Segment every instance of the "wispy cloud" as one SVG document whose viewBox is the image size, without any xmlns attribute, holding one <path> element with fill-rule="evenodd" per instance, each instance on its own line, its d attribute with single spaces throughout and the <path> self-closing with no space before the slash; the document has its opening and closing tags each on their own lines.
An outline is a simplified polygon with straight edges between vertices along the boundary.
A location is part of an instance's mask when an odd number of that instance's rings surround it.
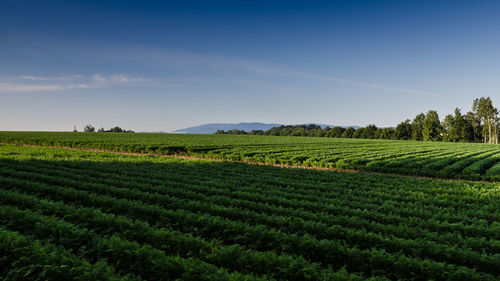
<svg viewBox="0 0 500 281">
<path fill-rule="evenodd" d="M 84 76 L 80 75 L 61 76 L 55 77 L 45 77 L 39 76 L 23 75 L 25 76 L 20 76 L 20 78 L 25 80 L 40 81 L 49 81 L 53 80 L 60 81 L 69 81 L 84 78 Z"/>
<path fill-rule="evenodd" d="M 318 75 L 307 73 L 301 73 L 299 72 L 296 74 L 309 78 L 337 82 L 350 85 L 368 88 L 378 89 L 395 92 L 414 94 L 430 96 L 439 96 L 439 94 L 434 92 L 420 90 L 394 87 L 391 87 L 383 85 L 368 83 L 361 81 L 350 80 L 336 77 Z"/>
<path fill-rule="evenodd" d="M 178 50 L 140 45 L 123 45 L 119 47 L 112 45 L 89 45 L 82 49 L 81 44 L 75 45 L 59 44 L 71 49 L 75 56 L 88 57 L 98 66 L 101 62 L 105 65 L 118 62 L 125 64 L 131 69 L 138 66 L 144 68 L 164 69 L 164 73 L 176 73 L 176 78 L 182 77 L 197 78 L 212 78 L 229 80 L 243 78 L 256 81 L 267 81 L 271 78 L 279 76 L 295 79 L 303 79 L 329 81 L 358 87 L 382 90 L 395 93 L 429 96 L 439 96 L 439 93 L 422 89 L 416 89 L 373 82 L 368 82 L 355 79 L 347 79 L 343 77 L 323 75 L 285 67 L 265 62 L 235 57 L 201 54 Z M 53 91 L 78 88 L 83 85 L 88 88 L 97 88 L 108 87 L 125 83 L 142 83 L 156 87 L 165 85 L 164 81 L 168 79 L 169 83 L 173 83 L 167 74 L 162 78 L 156 78 L 154 83 L 149 79 L 122 74 L 111 74 L 98 73 L 88 76 L 74 75 L 47 77 L 42 76 L 26 75 L 18 77 L 12 81 L 4 81 L 0 76 L 0 82 L 20 85 L 19 89 L 28 89 L 25 91 L 36 91 L 32 84 L 37 83 L 40 89 L 45 88 Z M 6 87 L 0 84 L 0 92 L 9 92 L 13 85 Z M 93 56 L 89 56 L 81 51 L 90 52 Z M 60 47 L 50 46 L 56 49 Z"/>
<path fill-rule="evenodd" d="M 73 89 L 79 89 L 88 88 L 88 85 L 84 84 L 59 85 L 52 84 L 50 85 L 33 84 L 11 83 L 6 83 L 0 82 L 0 92 L 25 92 L 48 91 L 55 91 Z"/>
<path fill-rule="evenodd" d="M 383 90 L 397 93 L 430 96 L 440 96 L 436 92 L 418 89 L 412 89 L 404 87 L 397 87 L 375 83 L 371 83 L 354 79 L 346 79 L 342 77 L 336 77 L 316 74 L 282 67 L 282 66 L 248 59 L 222 56 L 208 55 L 192 53 L 180 50 L 164 49 L 141 46 L 130 50 L 115 51 L 106 55 L 115 56 L 122 61 L 127 60 L 149 66 L 153 65 L 157 66 L 161 66 L 170 71 L 192 75 L 207 73 L 214 74 L 221 74 L 228 79 L 236 73 L 244 73 L 268 77 L 277 76 L 285 76 L 294 78 L 330 81 L 359 87 Z"/>
<path fill-rule="evenodd" d="M 14 77 L 0 77 L 0 93 L 11 93 L 34 92 L 38 92 L 57 91 L 78 89 L 99 88 L 128 83 L 149 81 L 143 78 L 135 77 L 122 74 L 112 74 L 110 75 L 96 74 L 92 76 L 76 75 L 60 76 L 52 77 L 25 75 Z"/>
<path fill-rule="evenodd" d="M 394 92 L 422 95 L 431 96 L 439 96 L 440 94 L 434 92 L 415 89 L 402 88 L 398 87 L 394 87 L 355 80 L 351 80 L 338 77 L 328 76 L 290 70 L 277 67 L 247 63 L 242 66 L 250 72 L 257 73 L 263 75 L 283 75 L 311 79 L 329 81 L 360 87 L 384 90 Z"/>
<path fill-rule="evenodd" d="M 93 80 L 99 83 L 122 83 L 137 82 L 141 82 L 148 81 L 147 79 L 129 76 L 122 74 L 115 74 L 106 76 L 102 74 L 96 74 L 92 76 Z"/>
</svg>

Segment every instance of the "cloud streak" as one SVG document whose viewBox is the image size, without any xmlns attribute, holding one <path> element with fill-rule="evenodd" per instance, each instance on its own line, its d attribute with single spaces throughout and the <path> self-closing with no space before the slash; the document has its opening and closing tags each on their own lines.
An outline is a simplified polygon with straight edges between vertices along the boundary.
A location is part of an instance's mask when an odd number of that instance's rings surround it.
<svg viewBox="0 0 500 281">
<path fill-rule="evenodd" d="M 100 88 L 122 84 L 149 81 L 145 79 L 121 74 L 102 75 L 104 74 L 96 74 L 90 77 L 79 75 L 75 75 L 52 77 L 37 76 L 25 75 L 17 77 L 6 77 L 0 78 L 0 93 L 14 93 L 37 92 L 45 92 L 80 89 Z"/>
<path fill-rule="evenodd" d="M 354 86 L 368 88 L 384 90 L 394 92 L 422 95 L 429 96 L 440 96 L 440 94 L 434 92 L 414 89 L 402 88 L 397 87 L 393 87 L 360 81 L 347 79 L 336 77 L 321 75 L 313 74 L 305 72 L 301 72 L 277 68 L 277 67 L 254 64 L 244 64 L 243 67 L 247 70 L 251 72 L 256 73 L 263 75 L 283 75 L 318 80 L 331 81 Z"/>
<path fill-rule="evenodd" d="M 23 75 L 25 76 L 20 76 L 21 79 L 35 81 L 49 81 L 53 80 L 60 81 L 69 81 L 79 79 L 84 77 L 81 75 L 60 76 L 58 77 L 43 77 L 39 76 Z"/>
<path fill-rule="evenodd" d="M 434 92 L 419 90 L 402 88 L 392 87 L 381 85 L 363 82 L 364 81 L 359 81 L 344 79 L 336 77 L 325 76 L 306 73 L 296 73 L 304 77 L 322 80 L 331 81 L 362 87 L 368 88 L 379 89 L 388 91 L 405 93 L 422 95 L 431 96 L 439 96 L 440 94 Z"/>
<path fill-rule="evenodd" d="M 222 74 L 229 78 L 236 73 L 245 73 L 264 76 L 286 76 L 294 78 L 309 79 L 328 81 L 366 88 L 382 90 L 399 93 L 408 94 L 430 96 L 440 96 L 440 94 L 430 91 L 383 85 L 356 80 L 345 79 L 340 77 L 336 77 L 321 75 L 284 68 L 278 65 L 274 65 L 267 63 L 239 58 L 199 54 L 176 50 L 142 47 L 128 51 L 115 52 L 109 56 L 118 55 L 120 60 L 132 60 L 137 63 L 145 65 L 159 65 L 168 70 L 174 70 L 179 72 L 186 71 L 187 75 L 192 75 L 202 71 L 207 71 L 212 74 Z"/>
<path fill-rule="evenodd" d="M 64 85 L 59 85 L 51 84 L 47 85 L 35 84 L 10 83 L 0 82 L 0 93 L 3 92 L 19 93 L 24 92 L 50 91 L 56 91 L 72 89 L 79 89 L 88 88 L 88 85 L 84 84 Z"/>
<path fill-rule="evenodd" d="M 134 77 L 125 75 L 123 74 L 115 74 L 106 76 L 101 74 L 96 74 L 92 76 L 93 80 L 99 83 L 120 83 L 139 82 L 143 82 L 148 81 L 147 79 Z"/>
<path fill-rule="evenodd" d="M 142 67 L 155 68 L 159 67 L 167 73 L 175 73 L 177 78 L 185 76 L 192 78 L 205 77 L 230 80 L 243 77 L 260 82 L 270 77 L 280 76 L 295 79 L 305 79 L 327 81 L 365 88 L 381 90 L 395 93 L 428 96 L 440 96 L 440 94 L 432 91 L 372 83 L 353 79 L 316 74 L 293 69 L 285 68 L 281 66 L 264 62 L 235 57 L 200 54 L 178 50 L 139 45 L 118 47 L 112 46 L 88 46 L 84 48 L 73 46 L 77 55 L 82 49 L 89 50 L 92 54 L 91 58 L 97 63 L 103 62 L 109 64 L 118 61 L 126 64 L 131 69 L 138 66 Z M 98 73 L 89 76 L 75 75 L 48 77 L 27 75 L 16 77 L 10 81 L 6 81 L 0 77 L 0 93 L 9 92 L 20 92 L 49 91 L 56 91 L 80 88 L 100 88 L 114 86 L 129 83 L 143 83 L 153 87 L 162 86 L 168 77 L 155 79 L 157 84 L 150 83 L 151 79 L 130 76 L 125 74 L 109 74 Z"/>
</svg>

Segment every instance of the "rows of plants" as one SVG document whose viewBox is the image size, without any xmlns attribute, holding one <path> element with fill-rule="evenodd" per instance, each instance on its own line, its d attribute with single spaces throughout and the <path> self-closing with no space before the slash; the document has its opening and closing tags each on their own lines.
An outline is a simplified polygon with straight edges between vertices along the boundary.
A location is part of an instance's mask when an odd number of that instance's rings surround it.
<svg viewBox="0 0 500 281">
<path fill-rule="evenodd" d="M 32 237 L 23 235 L 18 232 L 6 230 L 3 225 L 0 229 L 0 252 L 2 255 L 0 277 L 4 280 L 142 280 L 139 278 L 131 275 L 121 276 L 115 273 L 113 268 L 109 266 L 106 262 L 101 260 L 93 264 L 77 256 L 70 251 L 54 244 L 34 239 Z"/>
<path fill-rule="evenodd" d="M 37 163 L 28 167 L 11 162 L 4 165 L 4 174 L 29 179 L 35 179 L 49 183 L 56 183 L 78 188 L 81 181 L 85 180 L 92 187 L 101 188 L 104 183 L 107 187 L 108 192 L 119 191 L 116 187 L 125 187 L 168 195 L 185 197 L 209 203 L 212 199 L 218 204 L 244 206 L 258 210 L 269 210 L 272 214 L 280 213 L 288 209 L 293 210 L 293 216 L 306 215 L 303 217 L 311 220 L 311 216 L 305 211 L 309 210 L 350 214 L 352 210 L 369 207 L 373 210 L 367 218 L 383 222 L 388 221 L 394 222 L 399 219 L 395 215 L 387 216 L 387 209 L 394 205 L 398 206 L 397 212 L 399 216 L 406 216 L 413 215 L 412 222 L 420 221 L 425 222 L 436 217 L 438 211 L 448 211 L 445 217 L 440 216 L 450 222 L 472 223 L 467 219 L 470 217 L 493 221 L 497 218 L 499 210 L 491 208 L 469 209 L 464 207 L 470 204 L 482 204 L 485 200 L 469 198 L 469 204 L 464 203 L 456 200 L 456 194 L 447 195 L 442 191 L 439 200 L 431 199 L 418 199 L 418 203 L 413 201 L 407 202 L 407 198 L 396 194 L 392 191 L 381 194 L 376 190 L 362 193 L 363 199 L 359 198 L 360 194 L 352 192 L 343 195 L 342 200 L 337 198 L 338 192 L 325 191 L 320 189 L 311 191 L 295 188 L 284 191 L 273 187 L 272 183 L 262 183 L 262 188 L 256 185 L 249 187 L 239 187 L 237 191 L 231 188 L 233 182 L 196 179 L 197 175 L 192 170 L 188 179 L 183 179 L 181 175 L 177 174 L 168 179 L 155 179 L 152 175 L 136 173 L 129 177 L 123 173 L 119 175 L 107 172 L 105 168 L 94 169 L 87 166 L 85 175 L 79 175 L 75 169 L 67 169 L 63 172 L 52 170 L 50 165 Z M 87 176 L 97 176 L 98 174 L 106 179 L 96 180 Z M 265 205 L 269 202 L 279 204 L 281 208 Z M 414 191 L 408 191 L 407 194 L 420 194 L 416 187 Z M 325 195 L 333 197 L 318 202 Z M 137 190 L 133 196 L 142 196 Z M 168 185 L 170 189 L 164 189 L 161 185 Z M 204 176 L 214 176 L 209 173 L 203 173 Z M 174 205 L 178 202 L 173 201 L 170 205 Z M 328 217 L 329 223 L 334 218 Z M 378 214 L 383 213 L 383 218 Z M 163 199 L 171 199 L 164 196 Z M 119 186 L 115 182 L 120 182 Z M 259 190 L 259 194 L 254 193 Z M 25 173 L 29 171 L 34 173 Z"/>
<path fill-rule="evenodd" d="M 313 224 L 296 218 L 292 224 L 283 217 L 276 222 L 275 216 L 271 218 L 265 214 L 253 214 L 251 221 L 245 217 L 252 216 L 251 212 L 239 210 L 235 208 L 225 208 L 222 213 L 220 209 L 203 203 L 195 202 L 184 202 L 179 198 L 172 199 L 172 198 L 156 196 L 154 199 L 150 197 L 148 201 L 157 202 L 161 203 L 165 208 L 170 208 L 181 209 L 183 204 L 188 211 L 200 210 L 204 213 L 213 214 L 233 218 L 237 217 L 241 221 L 249 222 L 255 221 L 271 226 L 278 227 L 284 231 L 296 232 L 303 231 L 321 238 L 337 238 L 347 240 L 354 243 L 359 247 L 371 247 L 374 243 L 379 246 L 383 247 L 387 250 L 395 251 L 399 249 L 404 242 L 407 248 L 411 248 L 410 254 L 426 252 L 427 256 L 435 255 L 439 254 L 440 249 L 444 249 L 447 245 L 434 244 L 430 245 L 422 245 L 422 242 L 416 241 L 406 241 L 402 239 L 394 239 L 390 241 L 385 240 L 381 237 L 370 233 L 366 234 L 359 231 L 350 231 L 350 229 L 345 229 L 341 227 L 327 228 L 320 224 Z M 487 264 L 496 263 L 487 256 L 480 257 L 477 255 L 473 258 L 476 261 L 468 260 L 461 260 L 460 253 L 453 252 L 449 254 L 455 254 L 454 258 L 463 263 L 468 262 L 476 266 L 480 266 Z M 119 196 L 116 190 L 112 190 L 108 188 L 107 192 Z M 489 267 L 485 268 L 486 271 L 495 270 L 499 266 L 493 266 L 493 268 Z M 140 194 L 136 193 L 134 198 L 140 198 Z M 473 255 L 468 256 L 473 257 Z"/>
<path fill-rule="evenodd" d="M 169 134 L 127 134 L 111 133 L 107 134 L 89 133 L 13 132 L 0 132 L 0 142 L 4 143 L 70 147 L 75 148 L 86 148 L 126 152 L 171 155 L 187 155 L 201 157 L 273 164 L 359 170 L 443 178 L 496 181 L 500 179 L 498 171 L 500 163 L 500 146 L 472 143 L 451 143 L 350 139 L 291 137 L 236 135 L 191 135 Z"/>
<path fill-rule="evenodd" d="M 416 179 L 402 177 L 278 168 L 225 162 L 191 161 L 151 156 L 136 156 L 49 148 L 0 145 L 0 246 L 8 253 L 2 261 L 3 275 L 18 279 L 21 273 L 32 279 L 42 279 L 43 274 L 64 274 L 65 266 L 61 271 L 51 266 L 63 257 L 78 276 L 100 276 L 104 279 L 191 280 L 246 280 L 267 279 L 290 280 L 357 280 L 366 278 L 400 280 L 495 280 L 500 278 L 500 211 L 498 207 L 500 189 L 496 183 Z M 22 244 L 27 256 L 36 256 L 41 247 L 59 258 L 38 264 L 32 259 L 23 259 L 15 253 L 17 244 L 2 244 L 10 238 Z M 31 265 L 35 269 L 26 274 Z"/>
</svg>

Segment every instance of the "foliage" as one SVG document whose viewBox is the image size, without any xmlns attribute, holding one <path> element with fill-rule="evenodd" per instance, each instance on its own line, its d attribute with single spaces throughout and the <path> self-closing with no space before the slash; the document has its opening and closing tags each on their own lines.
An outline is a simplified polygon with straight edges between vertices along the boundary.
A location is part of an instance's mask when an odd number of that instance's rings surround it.
<svg viewBox="0 0 500 281">
<path fill-rule="evenodd" d="M 408 119 L 397 125 L 397 126 L 395 129 L 395 139 L 402 140 L 411 140 L 412 138 L 412 127 L 411 123 L 409 119 Z"/>
<path fill-rule="evenodd" d="M 431 110 L 426 114 L 423 124 L 423 132 L 422 130 L 423 141 L 437 141 L 441 140 L 442 129 L 437 111 Z"/>
<path fill-rule="evenodd" d="M 1 278 L 5 280 L 56 280 L 61 277 L 80 280 L 309 280 L 492 280 L 500 279 L 500 231 L 498 201 L 500 194 L 497 184 L 421 179 L 371 174 L 315 171 L 302 169 L 286 169 L 238 163 L 184 160 L 166 157 L 123 155 L 52 148 L 0 145 L 0 224 Z M 478 163 L 468 170 L 477 172 L 485 163 Z M 221 138 L 239 136 L 217 136 Z"/>
<path fill-rule="evenodd" d="M 491 99 L 483 97 L 474 101 L 472 110 L 463 116 L 458 108 L 455 111 L 455 116 L 447 115 L 441 123 L 437 112 L 433 110 L 429 111 L 425 116 L 423 113 L 418 114 L 412 121 L 408 119 L 398 124 L 396 128 L 378 128 L 372 124 L 359 129 L 338 127 L 331 128 L 327 127 L 323 128 L 317 125 L 312 124 L 302 125 L 291 125 L 275 127 L 265 131 L 260 130 L 256 131 L 246 132 L 242 130 L 233 130 L 227 131 L 221 130 L 217 130 L 216 134 L 242 134 L 259 135 L 292 136 L 327 137 L 342 138 L 385 139 L 428 141 L 473 142 L 498 143 L 500 132 L 500 118 L 498 109 L 493 107 Z"/>
<path fill-rule="evenodd" d="M 101 132 L 106 132 L 123 133 L 121 132 L 126 133 L 134 133 L 134 131 L 130 130 L 125 130 L 119 127 L 120 126 L 116 126 L 114 127 L 109 130 L 105 130 L 102 128 L 98 131 Z"/>
<path fill-rule="evenodd" d="M 500 150 L 499 146 L 471 143 L 445 143 L 387 140 L 379 140 L 291 137 L 248 135 L 192 135 L 143 133 L 125 134 L 121 133 L 91 134 L 43 132 L 0 132 L 0 142 L 7 143 L 49 145 L 140 153 L 165 154 L 169 155 L 178 154 L 209 158 L 285 165 L 348 169 L 437 177 L 485 180 L 494 180 L 500 178 L 500 174 L 492 173 L 500 163 Z M 463 173 L 467 165 L 489 159 L 484 167 L 476 173 Z M 394 135 L 392 131 L 385 129 L 385 134 L 389 137 Z M 457 167 L 450 170 L 449 166 L 458 165 Z M 351 131 L 347 128 L 344 133 Z"/>
<path fill-rule="evenodd" d="M 421 114 L 418 114 L 413 120 L 411 124 L 412 128 L 412 138 L 413 140 L 422 141 L 423 139 L 423 132 L 424 128 L 425 116 L 422 112 Z"/>
<path fill-rule="evenodd" d="M 485 143 L 494 143 L 498 144 L 498 134 L 499 130 L 498 126 L 499 120 L 499 113 L 498 109 L 493 106 L 491 98 L 486 98 L 482 97 L 473 101 L 473 111 L 477 117 L 483 124 L 483 139 Z"/>
<path fill-rule="evenodd" d="M 95 128 L 91 125 L 89 124 L 84 127 L 84 132 L 95 132 Z"/>
</svg>

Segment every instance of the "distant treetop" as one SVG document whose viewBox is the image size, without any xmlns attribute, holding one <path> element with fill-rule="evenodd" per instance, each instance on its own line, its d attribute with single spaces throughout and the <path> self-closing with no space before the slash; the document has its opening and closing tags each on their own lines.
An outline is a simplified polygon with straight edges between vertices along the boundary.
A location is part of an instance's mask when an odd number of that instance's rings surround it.
<svg viewBox="0 0 500 281">
<path fill-rule="evenodd" d="M 120 126 L 116 126 L 108 130 L 105 130 L 102 126 L 100 129 L 99 128 L 97 132 L 115 132 L 130 133 L 134 133 L 134 131 L 130 130 L 125 130 L 119 127 Z M 89 124 L 84 127 L 84 132 L 95 132 L 95 128 L 91 125 Z"/>
</svg>

